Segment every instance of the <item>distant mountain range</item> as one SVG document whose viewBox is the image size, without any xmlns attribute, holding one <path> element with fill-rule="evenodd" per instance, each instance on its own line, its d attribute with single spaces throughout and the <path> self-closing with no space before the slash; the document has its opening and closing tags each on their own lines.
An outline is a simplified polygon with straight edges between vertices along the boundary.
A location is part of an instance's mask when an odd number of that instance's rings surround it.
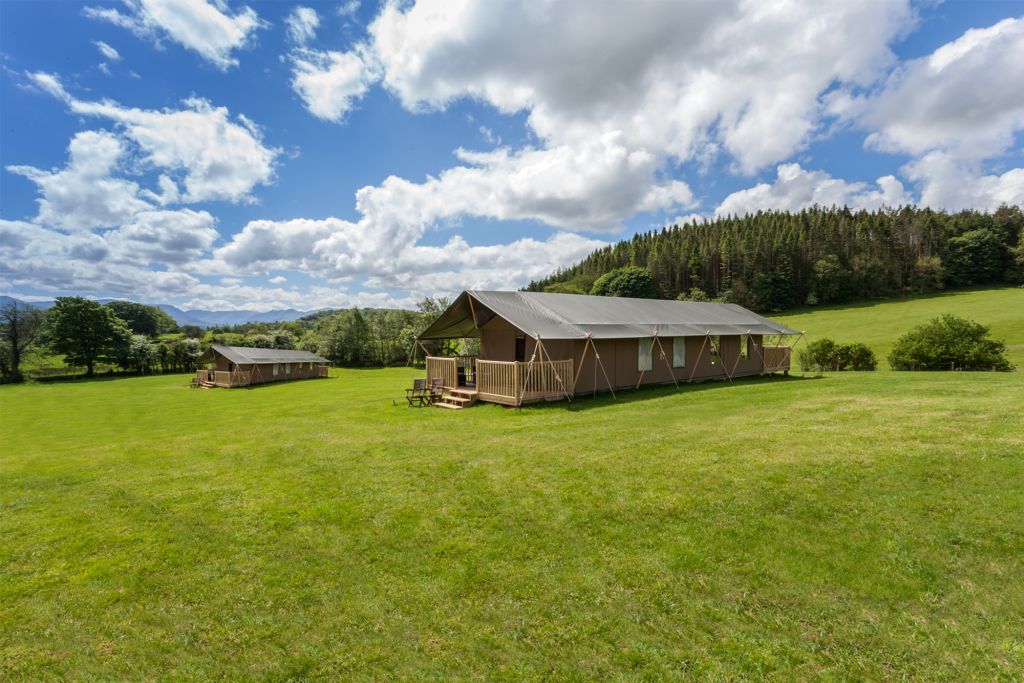
<svg viewBox="0 0 1024 683">
<path fill-rule="evenodd" d="M 294 309 L 281 309 L 262 312 L 233 310 L 204 310 L 200 309 L 184 310 L 172 305 L 162 304 L 154 304 L 159 308 L 166 312 L 180 325 L 194 325 L 206 328 L 260 322 L 290 322 L 319 311 L 308 311 L 301 311 Z M 45 310 L 54 305 L 54 301 L 43 301 L 39 302 L 26 302 L 36 307 Z M 16 299 L 6 296 L 0 296 L 0 305 Z M 118 299 L 98 299 L 99 303 L 105 304 Z"/>
</svg>

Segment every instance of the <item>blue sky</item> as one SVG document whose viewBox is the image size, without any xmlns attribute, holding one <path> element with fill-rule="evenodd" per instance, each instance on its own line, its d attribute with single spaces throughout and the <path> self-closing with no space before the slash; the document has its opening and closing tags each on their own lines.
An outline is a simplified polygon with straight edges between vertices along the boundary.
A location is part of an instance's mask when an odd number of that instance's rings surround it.
<svg viewBox="0 0 1024 683">
<path fill-rule="evenodd" d="M 188 307 L 265 309 L 410 304 L 425 295 L 449 295 L 465 288 L 513 288 L 577 260 L 596 247 L 663 224 L 766 209 L 838 204 L 865 208 L 912 203 L 950 210 L 1024 203 L 1024 2 L 773 2 L 518 3 L 495 0 L 303 3 L 166 0 L 74 2 L 0 2 L 0 162 L 0 293 L 31 299 L 66 294 L 123 298 Z"/>
</svg>

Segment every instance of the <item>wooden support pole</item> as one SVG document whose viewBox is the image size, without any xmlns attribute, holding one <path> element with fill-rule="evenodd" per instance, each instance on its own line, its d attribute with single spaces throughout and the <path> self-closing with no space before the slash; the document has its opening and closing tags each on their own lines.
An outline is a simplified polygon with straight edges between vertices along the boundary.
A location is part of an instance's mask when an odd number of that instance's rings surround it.
<svg viewBox="0 0 1024 683">
<path fill-rule="evenodd" d="M 471 315 L 473 319 L 475 327 L 479 328 L 477 317 L 474 306 L 473 301 L 473 296 L 467 295 L 469 301 L 469 305 L 471 310 Z"/>
<path fill-rule="evenodd" d="M 537 347 L 535 343 L 535 347 L 528 363 L 528 369 L 526 377 L 521 388 L 517 404 L 517 407 L 521 407 L 523 399 L 525 395 L 527 386 L 532 375 L 533 364 L 537 353 Z M 539 336 L 536 340 L 539 341 Z"/>
<path fill-rule="evenodd" d="M 665 361 L 668 368 L 674 384 L 676 389 L 678 389 L 678 382 L 676 379 L 672 365 L 672 363 L 666 355 L 658 335 L 655 335 L 655 339 L 657 342 L 662 357 Z"/>
<path fill-rule="evenodd" d="M 656 332 L 655 335 L 651 337 L 651 342 L 649 351 L 648 358 L 651 362 L 653 369 L 653 352 L 654 344 L 657 334 Z M 635 390 L 637 390 L 642 382 L 642 378 L 646 371 L 645 370 L 641 370 Z"/>
<path fill-rule="evenodd" d="M 761 359 L 761 370 L 760 374 L 763 376 L 765 373 L 765 358 L 763 353 L 761 349 L 754 343 L 754 347 L 757 351 Z M 762 334 L 762 341 L 761 346 L 765 345 L 764 344 L 764 338 Z M 750 333 L 748 329 L 748 337 Z"/>
<path fill-rule="evenodd" d="M 590 335 L 588 334 L 584 348 L 580 358 L 579 365 L 576 371 L 573 383 L 574 394 L 575 394 L 579 376 L 582 370 L 584 361 L 588 352 L 591 340 Z"/>
<path fill-rule="evenodd" d="M 562 379 L 561 378 L 553 361 L 538 337 L 538 344 L 541 350 L 541 361 L 544 362 L 544 357 L 546 356 L 550 364 L 550 368 L 552 373 L 562 389 L 563 393 L 568 401 L 568 402 L 572 403 L 572 398 L 569 394 Z"/>
<path fill-rule="evenodd" d="M 710 333 L 709 330 L 706 334 L 697 358 L 694 363 L 689 377 L 688 382 L 692 382 L 694 374 L 699 365 L 699 362 L 710 337 Z"/>
<path fill-rule="evenodd" d="M 805 333 L 804 331 L 801 331 L 799 337 L 789 349 L 790 353 L 789 359 L 790 363 L 790 368 L 792 367 L 793 357 L 793 351 L 800 342 L 804 339 Z"/>
<path fill-rule="evenodd" d="M 732 378 L 729 374 L 724 357 L 722 353 L 720 345 L 715 343 L 713 339 L 711 341 L 712 346 L 715 350 L 722 364 L 723 373 L 724 373 L 731 384 Z"/>
<path fill-rule="evenodd" d="M 743 339 L 748 337 L 749 331 L 748 329 L 748 333 L 744 335 L 740 335 L 740 347 L 738 350 L 736 358 L 731 373 L 733 375 L 735 375 L 735 372 L 742 354 Z M 748 340 L 748 349 L 749 347 L 749 338 Z"/>
</svg>

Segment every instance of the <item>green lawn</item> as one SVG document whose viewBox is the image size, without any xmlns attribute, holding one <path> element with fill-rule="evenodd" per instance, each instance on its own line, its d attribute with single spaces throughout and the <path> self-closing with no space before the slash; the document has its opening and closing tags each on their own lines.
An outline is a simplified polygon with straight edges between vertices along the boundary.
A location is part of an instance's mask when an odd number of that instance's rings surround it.
<svg viewBox="0 0 1024 683">
<path fill-rule="evenodd" d="M 415 373 L 401 370 L 334 371 L 331 378 L 241 390 L 189 390 L 186 375 L 0 387 L 0 679 L 530 679 L 795 678 L 1020 679 L 1024 654 L 1024 373 L 865 373 L 662 388 L 517 411 L 485 405 L 458 412 L 391 405 Z"/>
<path fill-rule="evenodd" d="M 858 373 L 654 389 L 514 411 L 490 405 L 456 412 L 391 405 L 416 372 L 400 370 L 332 371 L 332 378 L 242 390 L 189 390 L 186 375 L 0 387 L 0 679 L 266 679 L 363 678 L 636 679 L 690 678 L 1019 679 L 1024 653 L 1024 373 Z M 777 316 L 810 336 L 867 342 L 883 360 L 897 335 L 944 311 L 985 322 L 1010 345 L 1012 362 L 1024 367 L 1024 289 L 993 289 Z"/>
<path fill-rule="evenodd" d="M 1003 287 L 994 289 L 962 290 L 905 299 L 882 301 L 836 307 L 809 309 L 797 313 L 770 315 L 772 319 L 782 322 L 798 330 L 808 332 L 805 342 L 826 336 L 838 342 L 863 342 L 874 350 L 882 368 L 889 366 L 885 360 L 897 338 L 914 327 L 944 313 L 954 313 L 991 327 L 991 335 L 1008 343 L 1008 358 L 1019 368 L 1024 368 L 1024 288 Z"/>
</svg>

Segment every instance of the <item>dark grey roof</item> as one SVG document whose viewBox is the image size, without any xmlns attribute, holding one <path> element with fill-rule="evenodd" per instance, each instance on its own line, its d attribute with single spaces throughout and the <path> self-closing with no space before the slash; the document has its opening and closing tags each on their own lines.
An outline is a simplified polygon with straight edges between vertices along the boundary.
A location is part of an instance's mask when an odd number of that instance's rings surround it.
<svg viewBox="0 0 1024 683">
<path fill-rule="evenodd" d="M 197 360 L 197 362 L 207 362 L 213 358 L 213 352 L 222 355 L 232 362 L 238 364 L 297 363 L 303 362 L 328 363 L 327 359 L 308 351 L 257 348 L 232 346 L 211 345 Z"/>
<path fill-rule="evenodd" d="M 480 326 L 493 315 L 500 316 L 530 337 L 547 339 L 630 338 L 654 336 L 689 336 L 751 334 L 797 334 L 794 330 L 735 304 L 712 303 L 548 293 L 505 291 L 466 291 L 430 326 L 420 335 L 419 339 L 435 339 L 479 336 L 473 316 L 474 311 Z"/>
</svg>

